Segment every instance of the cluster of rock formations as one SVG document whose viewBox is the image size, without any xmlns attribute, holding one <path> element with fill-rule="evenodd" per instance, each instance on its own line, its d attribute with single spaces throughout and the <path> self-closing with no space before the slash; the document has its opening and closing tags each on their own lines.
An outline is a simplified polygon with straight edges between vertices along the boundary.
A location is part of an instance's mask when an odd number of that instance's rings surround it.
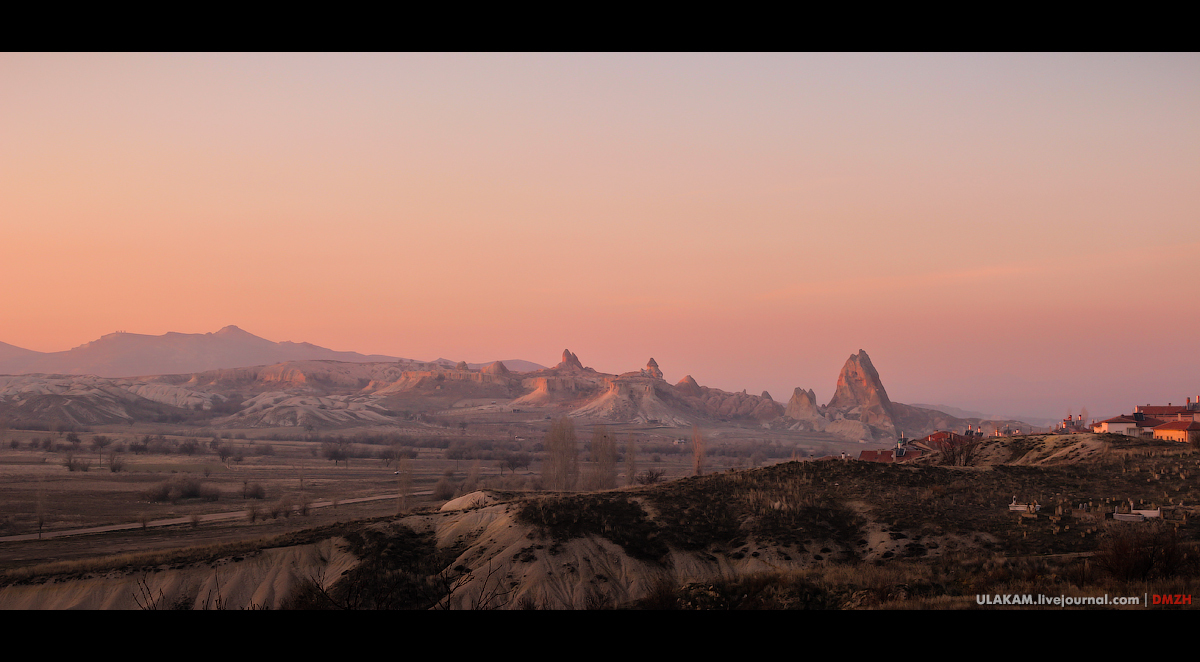
<svg viewBox="0 0 1200 662">
<path fill-rule="evenodd" d="M 926 430 L 961 428 L 964 422 L 946 414 L 892 402 L 865 350 L 851 355 L 843 366 L 830 402 L 822 407 L 812 389 L 796 388 L 785 407 L 767 392 L 757 395 L 705 387 L 688 374 L 672 386 L 653 357 L 641 369 L 614 376 L 584 366 L 573 352 L 566 349 L 556 367 L 521 372 L 511 370 L 502 362 L 469 365 L 465 362 L 435 361 L 348 362 L 325 360 L 304 360 L 252 367 L 219 369 L 189 374 L 123 379 L 68 375 L 38 375 L 0 376 L 0 420 L 36 420 L 74 424 L 111 423 L 171 418 L 171 410 L 207 411 L 219 407 L 224 416 L 208 424 L 219 427 L 336 426 L 394 424 L 396 412 L 441 410 L 467 399 L 504 399 L 502 407 L 514 413 L 549 408 L 547 414 L 571 416 L 585 421 L 689 426 L 700 423 L 764 424 L 776 428 L 828 433 L 859 441 L 893 439 L 899 434 L 927 434 Z"/>
<path fill-rule="evenodd" d="M 862 349 L 848 358 L 839 375 L 833 396 L 828 404 L 823 407 L 817 405 L 815 391 L 801 388 L 795 390 L 784 413 L 789 418 L 795 420 L 794 429 L 830 432 L 842 437 L 863 441 L 896 437 L 897 431 L 895 409 L 867 353 Z"/>
</svg>

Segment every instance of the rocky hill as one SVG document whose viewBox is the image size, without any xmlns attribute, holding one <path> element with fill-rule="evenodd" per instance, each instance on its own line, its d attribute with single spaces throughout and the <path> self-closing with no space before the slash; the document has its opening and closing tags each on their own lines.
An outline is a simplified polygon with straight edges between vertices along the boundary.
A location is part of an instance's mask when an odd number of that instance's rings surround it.
<svg viewBox="0 0 1200 662">
<path fill-rule="evenodd" d="M 965 431 L 968 426 L 988 430 L 1008 427 L 1030 430 L 1031 426 L 1019 421 L 956 417 L 939 411 L 893 402 L 888 395 L 878 372 L 865 351 L 861 350 L 848 358 L 839 374 L 832 398 L 826 406 L 818 406 L 815 391 L 796 388 L 783 414 L 793 429 L 829 432 L 843 438 L 867 442 L 876 441 L 891 442 L 901 435 L 911 438 L 919 438 L 939 430 Z"/>
</svg>

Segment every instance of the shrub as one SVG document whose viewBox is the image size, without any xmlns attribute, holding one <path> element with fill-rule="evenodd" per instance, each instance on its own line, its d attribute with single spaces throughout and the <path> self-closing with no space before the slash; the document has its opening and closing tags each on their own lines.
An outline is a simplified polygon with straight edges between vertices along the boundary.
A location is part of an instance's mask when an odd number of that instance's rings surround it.
<svg viewBox="0 0 1200 662">
<path fill-rule="evenodd" d="M 217 501 L 221 495 L 218 488 L 208 485 L 197 479 L 189 477 L 184 477 L 165 481 L 148 489 L 144 494 L 145 499 L 154 502 L 170 501 L 173 503 L 181 499 L 193 499 L 198 498 L 208 501 Z"/>
<path fill-rule="evenodd" d="M 661 482 L 665 474 L 665 470 L 659 469 L 651 469 L 635 477 L 636 482 L 641 485 L 649 485 Z"/>
<path fill-rule="evenodd" d="M 285 496 L 272 508 L 272 517 L 278 517 L 277 513 L 282 515 L 286 518 L 290 518 L 293 511 L 293 502 L 289 497 Z"/>
<path fill-rule="evenodd" d="M 1142 581 L 1152 578 L 1169 578 L 1181 575 L 1193 574 L 1195 567 L 1194 560 L 1189 558 L 1174 527 L 1158 523 L 1137 524 L 1133 523 L 1113 523 L 1109 528 L 1094 557 L 1097 566 L 1117 579 L 1124 581 Z"/>
<path fill-rule="evenodd" d="M 76 459 L 72 452 L 67 452 L 62 464 L 71 472 L 80 471 L 85 472 L 89 470 L 89 465 L 84 461 Z"/>
<path fill-rule="evenodd" d="M 446 476 L 442 476 L 434 486 L 432 495 L 435 500 L 447 500 L 452 499 L 456 491 L 456 487 Z"/>
<path fill-rule="evenodd" d="M 566 496 L 554 496 L 526 501 L 517 512 L 517 518 L 521 521 L 538 527 L 544 535 L 549 535 L 558 542 L 591 535 L 602 536 L 622 547 L 629 555 L 639 559 L 660 562 L 670 551 L 661 538 L 662 533 L 639 503 L 620 493 L 601 492 Z"/>
</svg>

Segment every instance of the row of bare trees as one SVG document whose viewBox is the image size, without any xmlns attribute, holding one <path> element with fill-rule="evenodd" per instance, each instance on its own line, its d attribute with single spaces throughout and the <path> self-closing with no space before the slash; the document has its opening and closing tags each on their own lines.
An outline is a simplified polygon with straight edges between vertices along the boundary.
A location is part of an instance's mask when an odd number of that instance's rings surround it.
<svg viewBox="0 0 1200 662">
<path fill-rule="evenodd" d="M 578 486 L 587 491 L 617 488 L 619 456 L 616 435 L 603 425 L 597 425 L 593 429 L 590 445 L 590 460 L 581 472 L 579 445 L 573 422 L 565 417 L 553 421 L 544 441 L 546 456 L 543 466 L 543 482 L 546 489 L 562 491 L 574 489 Z M 707 471 L 706 445 L 698 427 L 694 427 L 692 440 L 695 476 L 703 475 Z M 641 482 L 639 478 L 634 438 L 631 434 L 627 439 L 625 447 L 625 464 L 627 483 Z M 659 471 L 652 482 L 656 482 L 663 474 Z"/>
</svg>

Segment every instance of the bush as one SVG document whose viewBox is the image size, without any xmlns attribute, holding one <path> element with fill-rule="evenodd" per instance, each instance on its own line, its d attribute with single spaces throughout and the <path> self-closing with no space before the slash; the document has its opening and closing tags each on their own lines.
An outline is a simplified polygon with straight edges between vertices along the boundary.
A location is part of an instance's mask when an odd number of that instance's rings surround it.
<svg viewBox="0 0 1200 662">
<path fill-rule="evenodd" d="M 442 476 L 434 486 L 432 495 L 435 500 L 447 500 L 452 499 L 456 491 L 456 487 L 446 476 Z"/>
<path fill-rule="evenodd" d="M 221 495 L 218 488 L 208 485 L 197 479 L 189 477 L 178 478 L 155 485 L 143 494 L 146 499 L 153 502 L 169 501 L 173 503 L 181 499 L 202 499 L 206 501 L 217 501 Z"/>
<path fill-rule="evenodd" d="M 1097 566 L 1120 581 L 1143 581 L 1153 578 L 1169 578 L 1177 576 L 1194 574 L 1195 568 L 1194 559 L 1189 558 L 1174 527 L 1159 523 L 1112 523 L 1094 557 Z"/>
<path fill-rule="evenodd" d="M 661 482 L 665 474 L 665 470 L 657 469 L 651 469 L 636 476 L 635 481 L 641 485 L 649 485 Z"/>
<path fill-rule="evenodd" d="M 68 452 L 63 460 L 63 464 L 71 472 L 79 471 L 86 472 L 89 470 L 89 465 L 84 461 L 76 459 L 73 453 Z"/>
<path fill-rule="evenodd" d="M 212 502 L 219 500 L 220 496 L 220 490 L 215 486 L 204 484 L 201 485 L 198 491 L 198 497 L 205 501 Z"/>
</svg>

